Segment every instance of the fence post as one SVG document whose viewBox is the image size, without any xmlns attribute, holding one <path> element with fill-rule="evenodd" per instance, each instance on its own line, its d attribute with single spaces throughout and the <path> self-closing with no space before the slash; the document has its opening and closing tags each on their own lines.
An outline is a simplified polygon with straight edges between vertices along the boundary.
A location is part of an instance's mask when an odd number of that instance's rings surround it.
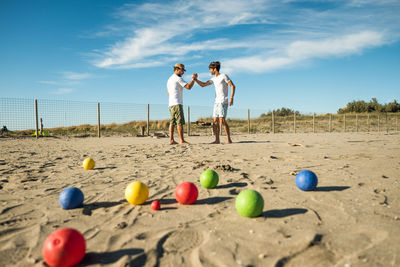
<svg viewBox="0 0 400 267">
<path fill-rule="evenodd" d="M 98 101 L 97 106 L 97 111 L 98 127 L 98 137 L 99 139 L 101 135 L 101 131 L 100 118 L 100 104 Z"/>
<path fill-rule="evenodd" d="M 378 115 L 378 132 L 380 132 L 380 115 Z"/>
<path fill-rule="evenodd" d="M 272 125 L 272 132 L 275 133 L 275 124 L 274 115 L 274 111 L 272 111 L 271 115 L 272 113 L 272 123 L 271 121 Z"/>
<path fill-rule="evenodd" d="M 40 120 L 40 135 L 43 135 L 43 121 L 41 117 Z"/>
<path fill-rule="evenodd" d="M 395 124 L 396 126 L 396 131 L 398 131 L 398 116 L 396 116 Z"/>
<path fill-rule="evenodd" d="M 150 122 L 150 106 L 151 105 L 147 104 L 147 136 L 151 135 L 150 134 L 150 128 L 149 130 Z"/>
<path fill-rule="evenodd" d="M 248 134 L 250 134 L 250 109 L 248 109 Z"/>
<path fill-rule="evenodd" d="M 389 133 L 389 129 L 388 120 L 388 114 L 386 111 L 386 132 Z"/>
<path fill-rule="evenodd" d="M 333 131 L 332 130 L 332 114 L 329 114 L 329 132 Z"/>
<path fill-rule="evenodd" d="M 295 134 L 296 132 L 296 112 L 294 112 L 294 117 L 293 128 Z"/>
<path fill-rule="evenodd" d="M 315 133 L 315 113 L 313 113 L 313 133 Z"/>
<path fill-rule="evenodd" d="M 358 114 L 356 114 L 356 131 L 357 133 L 359 128 L 358 125 Z"/>
<path fill-rule="evenodd" d="M 344 132 L 346 132 L 346 114 L 344 114 Z"/>
<path fill-rule="evenodd" d="M 187 114 L 188 120 L 187 131 L 187 135 L 190 136 L 190 108 L 191 107 L 187 106 Z"/>
<path fill-rule="evenodd" d="M 34 100 L 35 110 L 35 125 L 36 135 L 36 139 L 40 138 L 39 137 L 38 121 L 38 108 L 37 99 Z"/>
<path fill-rule="evenodd" d="M 368 133 L 370 130 L 370 116 L 368 113 L 367 119 Z"/>
</svg>

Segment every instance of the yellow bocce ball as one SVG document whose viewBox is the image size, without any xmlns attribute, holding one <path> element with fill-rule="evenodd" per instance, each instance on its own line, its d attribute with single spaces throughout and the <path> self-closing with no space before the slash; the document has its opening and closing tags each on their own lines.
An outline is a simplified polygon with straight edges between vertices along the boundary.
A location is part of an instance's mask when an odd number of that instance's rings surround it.
<svg viewBox="0 0 400 267">
<path fill-rule="evenodd" d="M 86 158 L 83 162 L 83 166 L 85 170 L 91 170 L 95 167 L 95 163 L 93 159 L 89 158 Z"/>
<path fill-rule="evenodd" d="M 144 183 L 137 181 L 131 183 L 126 187 L 125 192 L 125 197 L 126 199 L 130 204 L 137 205 L 143 204 L 147 199 L 149 195 L 149 192 L 147 187 Z"/>
</svg>

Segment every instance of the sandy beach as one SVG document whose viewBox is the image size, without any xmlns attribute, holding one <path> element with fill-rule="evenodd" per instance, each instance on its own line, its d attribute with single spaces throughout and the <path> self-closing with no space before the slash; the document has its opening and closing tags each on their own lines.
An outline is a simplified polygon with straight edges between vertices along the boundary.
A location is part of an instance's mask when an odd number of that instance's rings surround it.
<svg viewBox="0 0 400 267">
<path fill-rule="evenodd" d="M 232 135 L 233 144 L 211 145 L 212 136 L 195 136 L 186 138 L 191 146 L 168 145 L 168 138 L 139 137 L 65 138 L 20 139 L 0 138 L 0 266 L 43 266 L 42 245 L 47 236 L 55 230 L 64 227 L 75 228 L 85 236 L 87 246 L 86 255 L 79 266 L 344 266 L 400 266 L 400 133 L 320 133 L 316 134 L 270 134 Z M 261 193 L 265 202 L 262 216 L 255 218 L 243 218 L 235 211 L 235 198 L 240 191 L 249 188 Z M 71 185 L 80 188 L 85 196 L 84 207 L 63 211 L 58 201 L 59 192 Z M 126 202 L 124 195 L 125 187 L 132 181 L 141 181 L 148 186 L 150 194 L 146 204 L 135 206 Z M 199 190 L 198 201 L 192 205 L 179 205 L 174 198 L 175 186 L 184 181 L 194 182 Z M 295 187 L 295 173 L 307 168 L 317 174 L 319 181 L 316 191 L 304 192 Z M 202 172 L 210 168 L 218 172 L 220 181 L 215 189 L 206 190 L 200 186 L 199 177 Z M 96 161 L 95 170 L 86 171 L 82 167 L 82 162 L 88 156 Z M 161 201 L 161 210 L 155 212 L 149 207 L 152 200 Z"/>
</svg>

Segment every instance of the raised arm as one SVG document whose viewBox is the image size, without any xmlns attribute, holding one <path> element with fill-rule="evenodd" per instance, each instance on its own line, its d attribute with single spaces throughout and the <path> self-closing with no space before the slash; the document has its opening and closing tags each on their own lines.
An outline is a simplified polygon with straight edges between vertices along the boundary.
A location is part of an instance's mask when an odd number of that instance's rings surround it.
<svg viewBox="0 0 400 267">
<path fill-rule="evenodd" d="M 195 81 L 193 79 L 192 81 L 188 83 L 183 87 L 189 90 L 193 87 Z"/>
<path fill-rule="evenodd" d="M 192 81 L 185 85 L 184 88 L 188 89 L 189 90 L 193 87 L 194 83 L 197 78 L 197 74 L 195 72 L 192 76 Z"/>
<path fill-rule="evenodd" d="M 228 84 L 231 88 L 231 96 L 229 101 L 229 105 L 232 106 L 233 104 L 233 100 L 235 92 L 235 86 L 232 81 L 229 81 Z"/>
<path fill-rule="evenodd" d="M 196 78 L 195 80 L 199 86 L 200 85 L 202 87 L 208 86 L 212 84 L 212 82 L 211 81 L 203 82 L 199 80 Z"/>
</svg>

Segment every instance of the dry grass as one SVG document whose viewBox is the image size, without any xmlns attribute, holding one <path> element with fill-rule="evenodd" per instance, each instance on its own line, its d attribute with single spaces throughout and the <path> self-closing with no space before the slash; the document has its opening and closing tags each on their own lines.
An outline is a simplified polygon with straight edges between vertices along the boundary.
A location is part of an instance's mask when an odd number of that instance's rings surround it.
<svg viewBox="0 0 400 267">
<path fill-rule="evenodd" d="M 370 114 L 335 114 L 334 115 L 326 114 L 315 115 L 315 119 L 312 115 L 296 115 L 296 132 L 302 133 L 313 132 L 347 132 L 388 131 L 398 131 L 400 126 L 400 114 L 383 114 L 376 113 Z M 250 133 L 270 133 L 274 131 L 276 133 L 283 133 L 294 132 L 294 116 L 274 116 L 274 126 L 273 128 L 272 117 L 264 115 L 250 120 Z M 117 135 L 137 136 L 142 134 L 142 127 L 147 134 L 147 121 L 132 121 L 127 123 L 119 124 L 113 123 L 105 125 L 101 125 L 101 132 L 102 136 Z M 52 136 L 96 136 L 98 130 L 97 125 L 84 124 L 76 126 L 51 128 L 45 130 Z M 212 133 L 211 127 L 212 118 L 208 117 L 198 119 L 201 123 L 191 122 L 190 127 L 191 134 L 207 135 Z M 229 125 L 232 133 L 248 133 L 248 121 L 241 119 L 226 119 Z M 168 133 L 169 120 L 154 120 L 150 122 L 150 133 L 159 132 Z M 31 136 L 34 130 L 19 131 L 9 132 L 2 134 L 8 136 Z M 187 125 L 184 127 L 187 132 Z"/>
</svg>

